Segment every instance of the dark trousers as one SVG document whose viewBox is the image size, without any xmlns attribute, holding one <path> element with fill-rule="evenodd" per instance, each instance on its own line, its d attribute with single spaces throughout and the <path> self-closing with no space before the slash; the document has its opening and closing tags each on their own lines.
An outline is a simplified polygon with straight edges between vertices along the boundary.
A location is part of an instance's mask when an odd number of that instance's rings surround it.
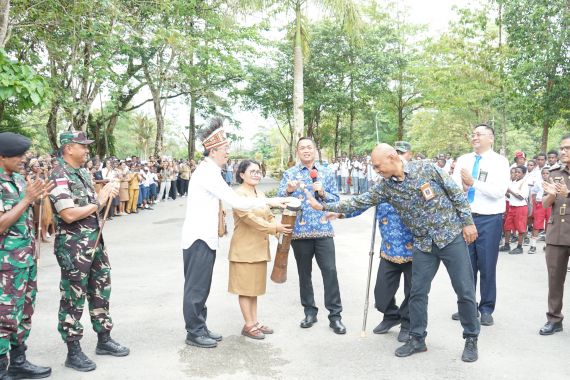
<svg viewBox="0 0 570 380">
<path fill-rule="evenodd" d="M 374 292 L 375 300 L 375 306 L 377 310 L 384 314 L 384 320 L 401 320 L 401 328 L 408 331 L 410 327 L 409 306 L 409 300 L 412 281 L 412 262 L 400 264 L 391 262 L 381 257 L 379 264 Z M 400 307 L 397 306 L 395 296 L 400 284 L 400 280 L 402 273 L 404 276 L 404 299 Z"/>
<path fill-rule="evenodd" d="M 498 257 L 501 238 L 503 218 L 503 213 L 492 215 L 474 215 L 474 220 L 478 233 L 478 237 L 473 243 L 469 245 L 469 253 L 473 271 L 475 287 L 477 284 L 478 273 L 481 298 L 479 304 L 479 310 L 483 313 L 491 314 L 495 311 L 496 295 L 496 268 Z"/>
<path fill-rule="evenodd" d="M 181 187 L 179 191 L 180 195 L 187 195 L 188 192 L 189 180 L 185 179 L 180 179 L 181 185 Z"/>
<path fill-rule="evenodd" d="M 185 279 L 184 288 L 183 313 L 187 332 L 195 337 L 206 335 L 207 331 L 206 323 L 207 315 L 207 310 L 206 303 L 211 287 L 213 269 L 216 256 L 216 251 L 211 249 L 203 240 L 197 240 L 187 249 L 183 249 L 184 273 Z"/>
<path fill-rule="evenodd" d="M 480 325 L 477 315 L 477 308 L 475 298 L 475 286 L 473 280 L 473 271 L 468 256 L 468 247 L 463 237 L 460 233 L 454 240 L 441 250 L 433 243 L 431 252 L 424 252 L 414 248 L 412 274 L 413 278 L 409 304 L 410 312 L 410 323 L 411 327 L 410 334 L 417 337 L 425 337 L 427 333 L 427 317 L 428 295 L 431 287 L 431 283 L 442 260 L 447 270 L 455 293 L 456 293 L 460 320 L 464 330 L 463 337 L 478 337 L 480 329 Z"/>
<path fill-rule="evenodd" d="M 564 317 L 562 313 L 564 286 L 567 273 L 567 268 L 570 256 L 570 246 L 560 246 L 547 244 L 545 256 L 547 266 L 548 276 L 548 305 L 547 320 L 554 323 L 561 322 Z"/>
<path fill-rule="evenodd" d="M 176 180 L 172 180 L 171 183 L 170 191 L 166 198 L 167 199 L 169 195 L 174 201 L 176 199 L 177 195 L 177 191 Z"/>
<path fill-rule="evenodd" d="M 301 303 L 304 308 L 305 315 L 317 315 L 318 309 L 315 305 L 314 295 L 312 283 L 312 259 L 315 257 L 323 278 L 325 306 L 329 311 L 329 321 L 341 319 L 342 306 L 336 269 L 334 241 L 332 237 L 324 237 L 326 238 L 304 239 L 292 240 L 291 245 L 294 251 L 299 277 Z"/>
</svg>

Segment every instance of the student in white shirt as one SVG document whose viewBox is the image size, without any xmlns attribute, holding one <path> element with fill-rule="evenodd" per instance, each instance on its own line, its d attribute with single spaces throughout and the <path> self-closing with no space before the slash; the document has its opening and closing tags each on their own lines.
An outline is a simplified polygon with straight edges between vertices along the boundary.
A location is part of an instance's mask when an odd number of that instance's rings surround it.
<svg viewBox="0 0 570 380">
<path fill-rule="evenodd" d="M 509 186 L 507 192 L 509 196 L 509 209 L 504 224 L 505 244 L 499 251 L 509 251 L 509 254 L 523 254 L 523 241 L 527 231 L 528 207 L 528 198 L 529 194 L 527 182 L 524 178 L 526 171 L 526 167 L 521 165 L 514 168 L 515 174 L 515 179 Z M 511 251 L 509 243 L 512 230 L 518 232 L 518 246 Z"/>
<path fill-rule="evenodd" d="M 343 190 L 343 194 L 350 194 L 350 188 L 348 184 L 348 179 L 350 175 L 350 161 L 345 157 L 341 160 L 340 165 L 340 169 L 341 179 Z"/>
<path fill-rule="evenodd" d="M 213 267 L 219 242 L 220 227 L 223 223 L 219 213 L 222 201 L 229 203 L 232 207 L 242 209 L 250 209 L 267 206 L 278 207 L 285 205 L 286 198 L 263 198 L 243 197 L 236 194 L 227 184 L 221 176 L 221 168 L 227 161 L 229 157 L 229 146 L 223 126 L 223 120 L 219 118 L 214 118 L 203 132 L 201 137 L 205 159 L 198 165 L 191 178 L 189 183 L 186 215 L 182 230 L 182 244 L 185 277 L 184 290 L 183 311 L 187 333 L 186 344 L 204 348 L 216 347 L 218 342 L 222 340 L 222 336 L 209 330 L 206 324 L 207 311 L 206 303 L 210 290 L 212 279 Z"/>
<path fill-rule="evenodd" d="M 536 253 L 536 243 L 538 239 L 538 235 L 540 231 L 545 231 L 546 229 L 547 223 L 550 218 L 551 212 L 551 207 L 545 209 L 542 204 L 542 201 L 544 196 L 543 181 L 548 181 L 550 174 L 550 170 L 544 167 L 541 171 L 541 177 L 540 181 L 537 181 L 531 189 L 531 202 L 533 205 L 533 226 L 532 235 L 530 243 L 529 254 L 533 254 Z"/>
</svg>

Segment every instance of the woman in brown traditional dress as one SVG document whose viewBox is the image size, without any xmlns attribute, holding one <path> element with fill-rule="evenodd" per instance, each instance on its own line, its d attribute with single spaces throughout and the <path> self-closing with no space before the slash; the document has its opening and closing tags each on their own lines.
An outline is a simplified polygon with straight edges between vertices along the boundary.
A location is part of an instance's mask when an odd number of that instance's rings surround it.
<svg viewBox="0 0 570 380">
<path fill-rule="evenodd" d="M 268 234 L 284 233 L 288 234 L 292 231 L 289 225 L 283 225 L 274 218 L 269 207 L 251 210 L 233 210 L 234 222 L 234 232 L 232 238 L 228 257 L 230 262 L 228 292 L 238 294 L 240 307 L 245 323 L 241 333 L 245 336 L 254 339 L 264 339 L 266 334 L 273 334 L 272 329 L 258 322 L 257 315 L 257 297 L 264 294 L 266 290 L 267 268 L 267 262 L 271 260 L 269 248 Z M 236 180 L 240 185 L 235 191 L 240 195 L 250 197 L 265 197 L 264 193 L 255 188 L 261 178 L 261 170 L 259 165 L 256 161 L 244 160 L 240 164 L 236 173 Z"/>
</svg>

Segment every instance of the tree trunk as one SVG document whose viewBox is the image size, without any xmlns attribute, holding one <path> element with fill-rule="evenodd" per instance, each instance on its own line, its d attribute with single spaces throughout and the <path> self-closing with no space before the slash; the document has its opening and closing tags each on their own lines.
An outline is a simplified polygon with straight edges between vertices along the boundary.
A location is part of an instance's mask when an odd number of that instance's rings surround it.
<svg viewBox="0 0 570 380">
<path fill-rule="evenodd" d="M 354 131 L 355 113 L 355 104 L 354 85 L 353 74 L 351 70 L 350 77 L 350 95 L 351 99 L 350 110 L 349 133 L 349 149 L 348 147 L 349 153 L 349 157 L 352 157 L 353 153 L 353 135 Z"/>
<path fill-rule="evenodd" d="M 338 151 L 339 145 L 339 140 L 340 118 L 340 114 L 336 114 L 335 133 L 334 152 L 335 159 L 337 157 L 339 157 L 339 149 Z"/>
<path fill-rule="evenodd" d="M 46 124 L 46 128 L 48 136 L 49 141 L 52 148 L 55 152 L 58 148 L 57 129 L 57 120 L 59 108 L 59 102 L 54 102 L 50 110 L 48 120 Z"/>
<path fill-rule="evenodd" d="M 196 127 L 195 120 L 195 114 L 196 102 L 195 95 L 191 94 L 190 97 L 190 107 L 189 124 L 188 147 L 188 159 L 190 160 L 194 158 L 195 152 Z"/>
<path fill-rule="evenodd" d="M 296 24 L 294 46 L 294 77 L 293 100 L 293 111 L 294 131 L 293 135 L 295 143 L 304 134 L 304 100 L 303 77 L 303 56 L 302 47 L 301 24 L 301 6 L 299 1 L 297 1 L 295 10 L 296 14 Z"/>
<path fill-rule="evenodd" d="M 550 120 L 546 119 L 543 123 L 542 133 L 541 146 L 541 152 L 545 152 L 547 151 L 548 141 L 549 130 L 551 125 Z"/>
<path fill-rule="evenodd" d="M 143 71 L 153 99 L 153 105 L 155 114 L 156 124 L 156 137 L 154 150 L 154 154 L 157 158 L 162 155 L 163 145 L 164 122 L 162 110 L 161 99 L 160 87 L 156 86 L 151 77 L 147 66 L 143 63 Z"/>
<path fill-rule="evenodd" d="M 0 48 L 4 48 L 7 41 L 8 32 L 9 20 L 10 0 L 0 0 Z"/>
<path fill-rule="evenodd" d="M 403 109 L 404 108 L 400 107 L 398 109 L 398 123 L 397 136 L 397 140 L 403 140 L 404 128 L 404 124 Z"/>
</svg>

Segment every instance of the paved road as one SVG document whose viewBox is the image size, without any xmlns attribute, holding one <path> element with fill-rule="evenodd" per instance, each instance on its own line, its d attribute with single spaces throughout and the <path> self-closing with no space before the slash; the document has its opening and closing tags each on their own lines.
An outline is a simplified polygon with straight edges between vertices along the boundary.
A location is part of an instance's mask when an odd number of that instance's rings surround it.
<svg viewBox="0 0 570 380">
<path fill-rule="evenodd" d="M 445 270 L 440 270 L 432 287 L 429 310 L 428 352 L 398 359 L 392 354 L 400 344 L 396 341 L 397 329 L 386 335 L 373 335 L 370 330 L 380 321 L 381 315 L 370 307 L 367 338 L 360 338 L 372 216 L 371 210 L 356 219 L 335 221 L 338 273 L 344 310 L 343 320 L 349 332 L 343 336 L 335 335 L 328 326 L 324 307 L 320 273 L 315 264 L 314 283 L 320 313 L 318 322 L 312 329 L 299 329 L 298 324 L 304 315 L 298 299 L 298 281 L 294 259 L 290 257 L 288 281 L 284 284 L 268 283 L 268 293 L 259 300 L 260 321 L 274 328 L 276 333 L 263 341 L 254 341 L 241 336 L 242 321 L 236 297 L 227 292 L 227 254 L 230 237 L 222 239 L 216 262 L 212 289 L 209 301 L 208 327 L 224 334 L 224 341 L 215 349 L 198 349 L 184 344 L 185 333 L 182 312 L 182 258 L 179 243 L 185 208 L 185 199 L 158 204 L 153 211 L 145 211 L 137 216 L 124 216 L 107 223 L 105 235 L 113 268 L 113 291 L 111 301 L 111 313 L 115 322 L 113 337 L 131 348 L 131 355 L 125 358 L 103 357 L 94 355 L 96 340 L 86 312 L 83 319 L 86 333 L 81 345 L 98 365 L 97 371 L 83 374 L 64 367 L 66 349 L 56 330 L 57 319 L 59 270 L 50 245 L 43 245 L 39 276 L 40 289 L 28 354 L 33 363 L 52 366 L 54 379 L 144 379 L 229 378 L 328 379 L 367 378 L 463 379 L 570 379 L 570 335 L 568 331 L 549 337 L 538 336 L 538 330 L 545 320 L 547 278 L 542 245 L 538 247 L 538 254 L 513 256 L 501 254 L 498 266 L 498 307 L 495 313 L 495 326 L 482 328 L 479 344 L 480 360 L 468 365 L 460 360 L 463 344 L 460 325 L 449 317 L 456 309 L 455 297 Z M 376 254 L 373 273 L 374 282 L 378 259 Z M 565 310 L 570 314 L 568 291 Z M 263 186 L 268 189 L 276 185 L 266 181 Z M 271 253 L 276 252 L 273 238 Z"/>
</svg>

